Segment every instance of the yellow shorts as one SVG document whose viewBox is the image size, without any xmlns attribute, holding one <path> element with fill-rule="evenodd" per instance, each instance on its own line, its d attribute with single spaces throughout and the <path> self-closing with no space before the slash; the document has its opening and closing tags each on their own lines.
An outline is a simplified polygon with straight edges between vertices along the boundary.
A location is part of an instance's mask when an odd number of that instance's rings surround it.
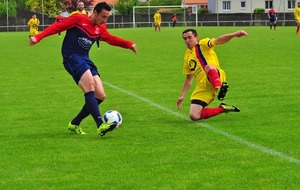
<svg viewBox="0 0 300 190">
<path fill-rule="evenodd" d="M 161 22 L 155 22 L 155 24 L 154 22 L 155 26 L 160 26 L 161 24 Z"/>
<path fill-rule="evenodd" d="M 190 101 L 195 100 L 200 100 L 208 104 L 209 105 L 214 99 L 216 97 L 216 93 L 214 88 L 210 82 L 209 81 L 207 77 L 205 77 L 202 81 L 198 82 L 191 96 Z M 226 80 L 226 73 L 221 69 L 217 69 L 219 70 L 221 82 L 227 81 Z"/>
<path fill-rule="evenodd" d="M 38 30 L 36 29 L 30 29 L 30 36 L 33 36 L 38 34 Z"/>
</svg>

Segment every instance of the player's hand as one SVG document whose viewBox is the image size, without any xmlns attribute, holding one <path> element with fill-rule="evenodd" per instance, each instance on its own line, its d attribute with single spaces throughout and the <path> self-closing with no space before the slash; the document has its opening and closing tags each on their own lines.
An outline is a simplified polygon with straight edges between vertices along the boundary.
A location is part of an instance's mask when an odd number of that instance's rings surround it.
<svg viewBox="0 0 300 190">
<path fill-rule="evenodd" d="M 129 48 L 136 54 L 137 54 L 137 49 L 136 44 L 134 44 Z"/>
<path fill-rule="evenodd" d="M 180 96 L 177 100 L 177 105 L 178 109 L 180 109 L 181 111 L 182 107 L 182 102 L 184 98 L 185 97 Z"/>
<path fill-rule="evenodd" d="M 236 32 L 236 37 L 248 36 L 247 32 L 243 30 L 240 30 Z"/>
<path fill-rule="evenodd" d="M 35 37 L 30 37 L 29 42 L 29 43 L 31 46 L 37 43 L 37 41 Z"/>
</svg>

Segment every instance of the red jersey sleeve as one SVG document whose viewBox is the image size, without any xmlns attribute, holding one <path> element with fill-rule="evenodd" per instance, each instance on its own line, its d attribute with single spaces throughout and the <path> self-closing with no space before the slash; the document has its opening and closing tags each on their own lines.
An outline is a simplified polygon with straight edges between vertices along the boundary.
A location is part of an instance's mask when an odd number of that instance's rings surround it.
<svg viewBox="0 0 300 190">
<path fill-rule="evenodd" d="M 75 27 L 78 21 L 78 15 L 73 15 L 75 16 L 69 17 L 65 19 L 61 22 L 56 22 L 51 25 L 41 32 L 41 33 L 34 36 L 36 38 L 37 42 L 39 42 L 44 38 L 48 36 L 53 35 L 58 33 L 69 29 Z"/>
<path fill-rule="evenodd" d="M 100 36 L 100 40 L 103 41 L 107 42 L 109 44 L 114 46 L 118 46 L 124 48 L 131 48 L 131 47 L 134 43 L 128 40 L 126 40 L 116 36 L 110 34 L 106 28 L 106 25 L 104 24 L 100 26 L 100 32 L 101 30 Z"/>
</svg>

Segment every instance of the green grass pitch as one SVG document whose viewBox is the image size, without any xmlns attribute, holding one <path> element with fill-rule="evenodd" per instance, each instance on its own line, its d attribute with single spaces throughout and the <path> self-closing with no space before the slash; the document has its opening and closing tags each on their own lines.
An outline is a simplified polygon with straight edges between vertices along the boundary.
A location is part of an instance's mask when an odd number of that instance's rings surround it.
<svg viewBox="0 0 300 190">
<path fill-rule="evenodd" d="M 83 105 L 83 94 L 63 67 L 60 50 L 63 37 L 50 36 L 31 48 L 28 44 L 28 33 L 0 33 L 1 42 L 0 81 L 0 189 L 106 189 L 150 190 L 155 189 L 167 190 L 230 189 L 299 189 L 300 185 L 300 137 L 299 112 L 300 108 L 299 51 L 300 36 L 295 35 L 295 27 L 277 27 L 277 31 L 272 31 L 267 27 L 198 27 L 199 38 L 215 37 L 244 28 L 248 33 L 249 37 L 235 38 L 228 43 L 216 48 L 222 68 L 226 71 L 230 88 L 225 100 L 228 103 L 236 105 L 241 109 L 240 113 L 223 114 L 203 121 L 193 122 L 188 119 L 190 89 L 184 100 L 182 110 L 177 110 L 176 103 L 185 77 L 182 73 L 183 56 L 186 47 L 181 37 L 184 27 L 170 28 L 163 27 L 161 32 L 154 32 L 154 28 L 120 29 L 110 29 L 112 34 L 134 41 L 138 48 L 137 56 L 128 50 L 101 43 L 101 49 L 93 45 L 90 56 L 100 71 L 107 95 L 107 99 L 100 107 L 102 113 L 110 109 L 117 109 L 123 115 L 123 123 L 121 127 L 101 138 L 96 135 L 96 126 L 90 116 L 80 124 L 88 135 L 80 136 L 68 132 L 67 125 Z M 211 106 L 218 106 L 219 102 L 215 100 Z"/>
</svg>

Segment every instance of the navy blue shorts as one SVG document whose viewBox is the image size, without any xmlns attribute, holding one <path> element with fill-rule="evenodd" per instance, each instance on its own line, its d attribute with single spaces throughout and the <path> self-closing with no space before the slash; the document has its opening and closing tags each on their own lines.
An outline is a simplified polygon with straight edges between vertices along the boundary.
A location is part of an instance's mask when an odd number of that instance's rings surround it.
<svg viewBox="0 0 300 190">
<path fill-rule="evenodd" d="M 87 70 L 91 70 L 91 72 L 93 76 L 97 75 L 101 76 L 100 75 L 98 72 L 97 68 L 93 62 L 92 62 L 88 56 L 85 56 L 73 55 L 70 57 L 64 57 L 63 59 L 63 63 L 65 68 L 68 72 L 73 78 L 76 83 L 78 84 L 79 80 L 80 82 L 81 77 Z"/>
</svg>

